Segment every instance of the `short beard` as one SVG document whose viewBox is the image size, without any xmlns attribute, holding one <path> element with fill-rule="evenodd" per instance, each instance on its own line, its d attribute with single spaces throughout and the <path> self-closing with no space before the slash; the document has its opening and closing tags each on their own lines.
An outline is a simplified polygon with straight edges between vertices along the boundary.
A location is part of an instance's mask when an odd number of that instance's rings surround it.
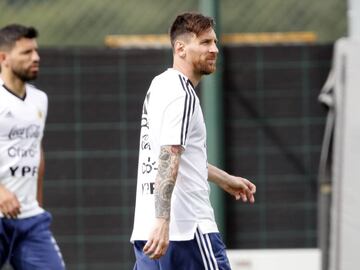
<svg viewBox="0 0 360 270">
<path fill-rule="evenodd" d="M 28 72 L 24 71 L 13 70 L 13 72 L 18 78 L 24 82 L 26 82 L 34 80 L 37 78 L 37 73 L 33 73 L 32 75 L 27 73 Z"/>
<path fill-rule="evenodd" d="M 214 70 L 210 71 L 206 70 L 201 70 L 200 73 L 202 75 L 209 75 L 213 73 L 214 72 L 216 71 Z"/>
<path fill-rule="evenodd" d="M 202 75 L 209 75 L 215 72 L 216 71 L 216 67 L 212 68 L 214 69 L 205 68 L 207 67 L 201 68 L 203 67 L 199 68 L 199 73 Z"/>
<path fill-rule="evenodd" d="M 207 65 L 206 63 L 204 64 L 200 62 L 196 63 L 194 63 L 194 67 L 196 72 L 201 75 L 208 75 L 214 73 L 216 70 L 216 65 L 212 66 Z"/>
</svg>

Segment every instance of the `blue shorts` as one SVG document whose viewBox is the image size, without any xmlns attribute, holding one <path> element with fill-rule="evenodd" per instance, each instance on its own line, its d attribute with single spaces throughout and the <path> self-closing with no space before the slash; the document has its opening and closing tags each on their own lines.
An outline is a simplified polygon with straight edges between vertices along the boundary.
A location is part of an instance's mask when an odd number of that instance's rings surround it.
<svg viewBox="0 0 360 270">
<path fill-rule="evenodd" d="M 14 219 L 0 218 L 0 269 L 8 261 L 14 269 L 21 270 L 37 270 L 42 269 L 61 270 L 65 269 L 64 263 L 58 247 L 49 228 L 51 221 L 51 213 L 45 212 L 33 217 L 21 219 Z"/>
<path fill-rule="evenodd" d="M 185 241 L 170 241 L 168 249 L 164 256 L 157 260 L 153 260 L 144 254 L 142 250 L 146 242 L 147 241 L 134 241 L 134 248 L 136 259 L 134 270 L 204 270 L 231 270 L 230 264 L 226 254 L 225 247 L 219 233 L 202 234 L 198 229 L 193 240 Z"/>
</svg>

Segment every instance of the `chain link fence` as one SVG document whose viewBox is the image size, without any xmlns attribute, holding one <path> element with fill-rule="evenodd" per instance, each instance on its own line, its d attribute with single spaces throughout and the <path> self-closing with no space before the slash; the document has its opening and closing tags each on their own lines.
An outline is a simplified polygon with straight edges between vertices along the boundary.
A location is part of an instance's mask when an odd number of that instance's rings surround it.
<svg viewBox="0 0 360 270">
<path fill-rule="evenodd" d="M 147 1 L 143 0 L 135 0 L 131 1 L 125 0 L 84 0 L 0 0 L 0 26 L 15 22 L 35 26 L 41 33 L 39 41 L 42 46 L 60 47 L 67 46 L 104 46 L 104 40 L 107 35 L 122 34 L 162 34 L 167 33 L 169 25 L 178 13 L 186 11 L 199 9 L 199 1 L 191 0 L 174 1 L 158 0 Z M 346 0 L 285 0 L 241 0 L 219 0 L 220 16 L 220 28 L 223 33 L 276 32 L 301 31 L 313 31 L 317 36 L 319 42 L 331 42 L 345 35 L 347 30 L 347 21 L 346 16 L 347 4 Z"/>
</svg>

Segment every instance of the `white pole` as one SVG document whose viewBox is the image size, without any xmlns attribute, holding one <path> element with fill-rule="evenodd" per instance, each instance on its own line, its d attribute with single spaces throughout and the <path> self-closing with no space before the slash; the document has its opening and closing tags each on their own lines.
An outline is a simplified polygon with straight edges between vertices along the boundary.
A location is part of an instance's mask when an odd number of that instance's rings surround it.
<svg viewBox="0 0 360 270">
<path fill-rule="evenodd" d="M 355 40 L 360 40 L 360 1 L 358 0 L 348 0 L 348 35 L 350 39 Z"/>
</svg>

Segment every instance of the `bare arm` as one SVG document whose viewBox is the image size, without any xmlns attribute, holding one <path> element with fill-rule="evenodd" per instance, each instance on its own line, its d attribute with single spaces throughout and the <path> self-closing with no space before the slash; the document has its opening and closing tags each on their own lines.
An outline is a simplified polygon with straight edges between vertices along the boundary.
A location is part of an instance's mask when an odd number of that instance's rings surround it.
<svg viewBox="0 0 360 270">
<path fill-rule="evenodd" d="M 254 195 L 256 191 L 256 186 L 248 180 L 244 178 L 236 176 L 231 175 L 213 165 L 208 164 L 208 176 L 209 180 L 213 182 L 227 192 L 233 196 L 238 200 L 241 199 L 245 202 L 250 201 L 248 202 L 254 203 L 255 199 Z"/>
<path fill-rule="evenodd" d="M 169 244 L 169 227 L 171 207 L 171 198 L 175 184 L 179 168 L 180 159 L 181 155 L 184 150 L 182 146 L 162 146 L 160 152 L 158 166 L 158 173 L 155 180 L 155 215 L 156 219 L 155 226 L 150 236 L 148 241 L 144 247 L 144 252 L 152 259 L 157 259 L 164 255 Z"/>
<path fill-rule="evenodd" d="M 40 206 L 43 206 L 43 181 L 45 170 L 45 161 L 43 148 L 41 147 L 40 163 L 39 164 L 38 172 L 37 191 L 37 199 Z"/>
</svg>

